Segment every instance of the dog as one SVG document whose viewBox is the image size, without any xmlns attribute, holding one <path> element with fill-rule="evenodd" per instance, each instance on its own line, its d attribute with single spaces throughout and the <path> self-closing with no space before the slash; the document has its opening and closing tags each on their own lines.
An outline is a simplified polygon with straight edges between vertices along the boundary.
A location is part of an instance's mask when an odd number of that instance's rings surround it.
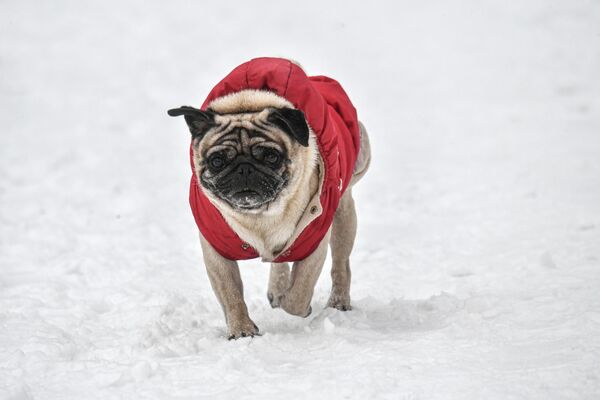
<svg viewBox="0 0 600 400">
<path fill-rule="evenodd" d="M 285 59 L 264 57 L 251 60 L 237 67 L 212 90 L 201 108 L 182 106 L 168 111 L 169 116 L 183 116 L 192 136 L 190 154 L 193 173 L 190 185 L 190 203 L 199 231 L 204 261 L 212 287 L 224 311 L 229 339 L 259 335 L 259 329 L 249 316 L 243 296 L 243 286 L 236 260 L 259 258 L 271 264 L 267 297 L 273 309 L 279 307 L 292 315 L 307 317 L 312 312 L 311 301 L 315 285 L 323 267 L 329 244 L 332 252 L 332 288 L 327 305 L 342 311 L 351 310 L 350 297 L 351 275 L 349 257 L 355 240 L 357 220 L 352 188 L 365 174 L 370 164 L 371 154 L 367 131 L 358 120 L 355 108 L 338 82 L 325 76 L 308 77 L 297 63 Z M 294 262 L 291 272 L 288 262 Z"/>
</svg>

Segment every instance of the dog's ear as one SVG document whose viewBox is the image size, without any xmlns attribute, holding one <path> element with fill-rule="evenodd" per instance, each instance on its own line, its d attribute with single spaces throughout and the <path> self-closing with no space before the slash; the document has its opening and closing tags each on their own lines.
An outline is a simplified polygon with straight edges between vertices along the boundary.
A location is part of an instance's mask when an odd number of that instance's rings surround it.
<svg viewBox="0 0 600 400">
<path fill-rule="evenodd" d="M 193 138 L 202 138 L 207 131 L 212 127 L 215 126 L 214 112 L 210 111 L 205 111 L 188 106 L 181 106 L 181 107 L 169 110 L 167 114 L 174 117 L 183 115 L 191 133 Z"/>
<path fill-rule="evenodd" d="M 269 115 L 267 119 L 269 123 L 273 124 L 299 142 L 302 146 L 307 147 L 309 138 L 309 130 L 303 111 L 290 108 L 281 108 L 279 109 L 274 109 Z"/>
</svg>

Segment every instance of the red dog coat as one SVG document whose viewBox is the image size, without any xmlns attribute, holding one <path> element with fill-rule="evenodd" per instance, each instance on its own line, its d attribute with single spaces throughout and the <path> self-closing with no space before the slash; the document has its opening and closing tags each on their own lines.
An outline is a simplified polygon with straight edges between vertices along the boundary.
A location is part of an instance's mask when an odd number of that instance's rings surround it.
<svg viewBox="0 0 600 400">
<path fill-rule="evenodd" d="M 312 253 L 318 246 L 330 227 L 341 197 L 350 182 L 360 145 L 359 128 L 356 110 L 338 82 L 325 76 L 314 76 L 308 77 L 300 67 L 286 59 L 274 58 L 257 58 L 238 66 L 212 89 L 202 106 L 205 111 L 211 102 L 218 98 L 247 89 L 263 90 L 272 92 L 284 98 L 304 113 L 309 125 L 316 136 L 319 151 L 324 164 L 324 177 L 320 198 L 321 213 L 310 222 L 291 245 L 282 250 L 273 261 L 278 262 L 302 260 Z M 260 255 L 235 233 L 218 210 L 205 195 L 197 179 L 193 174 L 190 186 L 190 204 L 196 222 L 204 238 L 225 258 L 236 260 L 256 258 Z"/>
</svg>

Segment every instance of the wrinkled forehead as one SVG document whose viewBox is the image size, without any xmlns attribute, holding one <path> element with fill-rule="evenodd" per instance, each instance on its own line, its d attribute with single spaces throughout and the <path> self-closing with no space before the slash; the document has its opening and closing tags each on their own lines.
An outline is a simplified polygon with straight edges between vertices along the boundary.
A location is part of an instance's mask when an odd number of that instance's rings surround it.
<svg viewBox="0 0 600 400">
<path fill-rule="evenodd" d="M 209 130 L 199 144 L 201 148 L 209 149 L 215 146 L 228 143 L 246 146 L 251 146 L 259 143 L 266 145 L 276 146 L 280 150 L 289 150 L 293 148 L 293 142 L 290 137 L 275 126 L 269 123 L 267 119 L 269 114 L 268 110 L 264 110 L 259 112 L 231 114 L 217 114 L 215 117 L 215 126 Z"/>
</svg>

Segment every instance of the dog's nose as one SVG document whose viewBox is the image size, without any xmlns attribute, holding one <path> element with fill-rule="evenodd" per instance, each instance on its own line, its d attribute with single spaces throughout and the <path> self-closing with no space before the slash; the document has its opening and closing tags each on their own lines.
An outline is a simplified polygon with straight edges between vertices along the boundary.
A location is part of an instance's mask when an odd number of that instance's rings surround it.
<svg viewBox="0 0 600 400">
<path fill-rule="evenodd" d="M 250 164 L 243 164 L 238 167 L 238 173 L 243 177 L 248 177 L 253 173 L 254 169 L 254 167 Z"/>
</svg>

